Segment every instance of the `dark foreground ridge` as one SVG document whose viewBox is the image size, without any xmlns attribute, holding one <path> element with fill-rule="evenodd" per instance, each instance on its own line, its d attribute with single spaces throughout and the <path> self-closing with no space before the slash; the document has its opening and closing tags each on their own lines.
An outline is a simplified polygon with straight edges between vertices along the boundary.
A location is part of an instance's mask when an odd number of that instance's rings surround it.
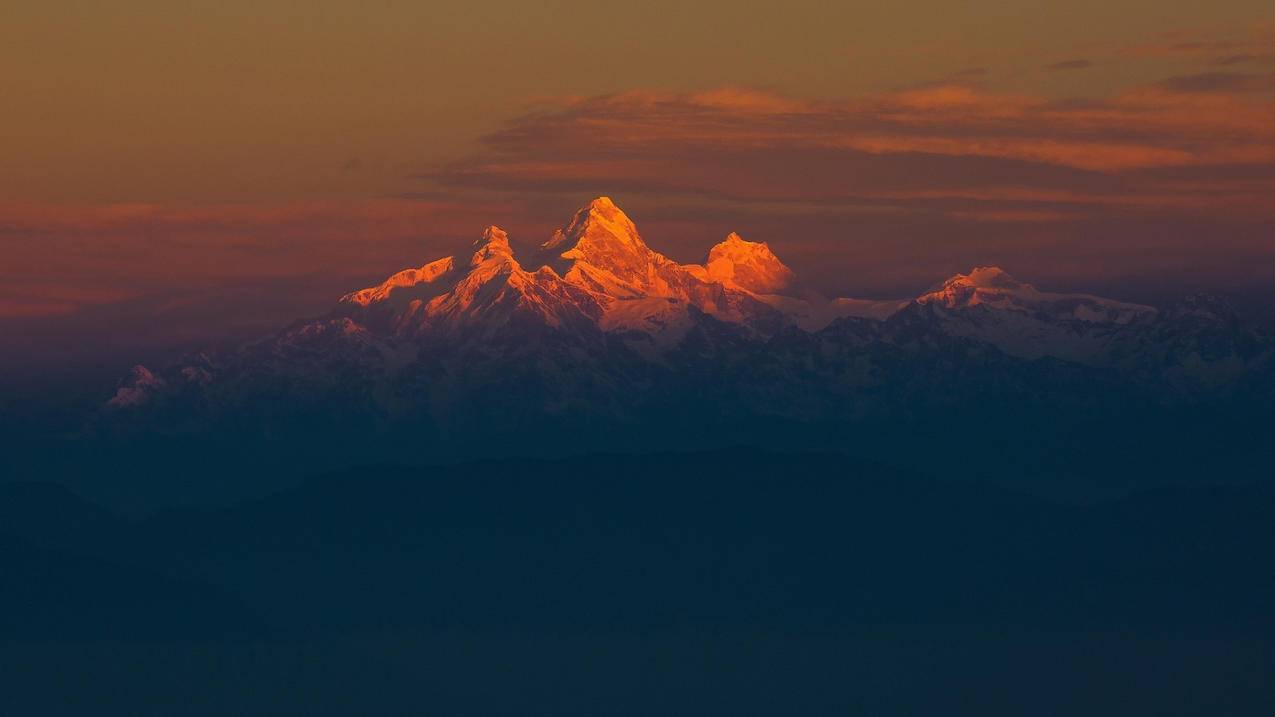
<svg viewBox="0 0 1275 717">
<path fill-rule="evenodd" d="M 725 451 L 640 457 L 595 456 L 564 461 L 494 461 L 423 470 L 384 465 L 326 475 L 272 497 L 218 509 L 184 509 L 126 521 L 48 485 L 6 484 L 0 503 L 0 544 L 5 552 L 0 630 L 7 676 L 24 675 L 21 694 L 74 713 L 77 700 L 94 700 L 94 714 L 162 714 L 166 680 L 183 680 L 182 693 L 210 696 L 186 714 L 380 713 L 551 714 L 697 714 L 721 704 L 732 714 L 816 713 L 871 708 L 878 714 L 930 709 L 963 714 L 1257 714 L 1275 704 L 1271 663 L 1255 657 L 1271 644 L 1275 494 L 1270 485 L 1163 489 L 1084 507 L 1055 504 L 986 485 L 937 481 L 836 455 Z M 36 695 L 56 654 L 62 680 L 84 680 L 74 691 Z M 91 665 L 132 659 L 133 671 Z M 970 710 L 951 708 L 958 692 Z M 924 681 L 906 692 L 889 685 Z"/>
</svg>

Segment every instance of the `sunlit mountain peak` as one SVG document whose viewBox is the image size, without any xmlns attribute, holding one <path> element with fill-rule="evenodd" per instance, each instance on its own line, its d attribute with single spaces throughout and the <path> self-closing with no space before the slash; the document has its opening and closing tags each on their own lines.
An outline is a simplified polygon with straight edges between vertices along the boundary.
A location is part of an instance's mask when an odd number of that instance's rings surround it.
<svg viewBox="0 0 1275 717">
<path fill-rule="evenodd" d="M 498 227 L 493 225 L 486 228 L 480 238 L 474 242 L 475 252 L 471 259 L 471 266 L 476 266 L 486 261 L 499 258 L 512 259 L 513 255 L 506 232 Z"/>
<path fill-rule="evenodd" d="M 732 232 L 724 241 L 716 245 L 710 250 L 705 264 L 706 274 L 709 280 L 738 287 L 759 294 L 778 294 L 792 286 L 796 277 L 793 271 L 774 254 L 766 243 L 746 241 L 739 234 Z"/>
</svg>

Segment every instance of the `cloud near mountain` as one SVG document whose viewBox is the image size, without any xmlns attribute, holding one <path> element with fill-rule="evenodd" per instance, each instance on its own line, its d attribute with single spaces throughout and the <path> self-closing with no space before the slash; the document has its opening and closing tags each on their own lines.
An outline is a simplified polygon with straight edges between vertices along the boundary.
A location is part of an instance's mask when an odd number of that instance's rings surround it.
<svg viewBox="0 0 1275 717">
<path fill-rule="evenodd" d="M 706 242 L 734 230 L 777 248 L 787 265 L 825 293 L 877 297 L 912 296 L 935 279 L 980 264 L 1004 264 L 1045 284 L 1099 292 L 1117 290 L 1139 301 L 1202 290 L 1268 296 L 1275 279 L 1269 244 L 1275 209 L 1275 110 L 1268 68 L 1257 60 L 1209 73 L 1200 68 L 1099 99 L 1062 101 L 948 83 L 839 99 L 805 99 L 734 87 L 695 92 L 638 91 L 558 102 L 519 117 L 484 138 L 482 151 L 443 166 L 423 167 L 424 188 L 404 176 L 401 197 L 277 203 L 105 204 L 96 205 L 0 204 L 4 267 L 0 274 L 0 321 L 9 340 L 0 349 L 0 365 L 40 362 L 95 347 L 171 349 L 215 338 L 244 336 L 323 307 L 330 296 L 417 262 L 420 251 L 455 254 L 486 224 L 496 219 L 517 237 L 542 237 L 568 208 L 602 190 L 631 202 L 668 257 L 699 262 Z M 1263 49 L 1170 41 L 1179 50 L 1208 63 L 1240 50 L 1262 57 Z M 1095 52 L 1095 67 L 1115 59 Z"/>
<path fill-rule="evenodd" d="M 452 165 L 438 176 L 451 185 L 527 190 L 581 190 L 598 185 L 673 195 L 708 196 L 739 201 L 786 201 L 800 204 L 855 203 L 922 210 L 1049 209 L 1074 213 L 1228 211 L 1270 218 L 1272 207 L 1266 198 L 1275 185 L 1275 104 L 1268 95 L 1249 95 L 1250 82 L 1179 78 L 1092 102 L 1060 102 L 1024 95 L 993 93 L 960 84 L 938 85 L 838 101 L 798 100 L 760 91 L 730 89 L 696 93 L 633 92 L 574 101 L 549 111 L 526 115 L 485 139 L 490 152 Z M 1204 196 L 1180 171 L 1199 169 L 1212 189 Z"/>
</svg>

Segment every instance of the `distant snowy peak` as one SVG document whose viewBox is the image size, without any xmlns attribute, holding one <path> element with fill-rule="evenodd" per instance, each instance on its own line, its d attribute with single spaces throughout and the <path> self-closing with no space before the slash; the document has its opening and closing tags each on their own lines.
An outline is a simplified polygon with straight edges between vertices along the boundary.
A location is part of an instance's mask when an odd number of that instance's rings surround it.
<svg viewBox="0 0 1275 717">
<path fill-rule="evenodd" d="M 513 252 L 510 246 L 507 233 L 494 225 L 486 228 L 480 238 L 474 242 L 475 253 L 471 256 L 470 267 L 476 267 L 486 262 L 495 261 L 501 262 L 513 260 Z"/>
<path fill-rule="evenodd" d="M 1010 308 L 1014 306 L 1025 306 L 1038 301 L 1042 295 L 1033 285 L 1018 281 L 998 267 L 976 267 L 967 274 L 958 274 L 945 280 L 917 298 L 918 303 L 927 304 L 936 303 L 949 308 L 957 308 L 988 304 L 1001 308 Z"/>
<path fill-rule="evenodd" d="M 1077 294 L 1042 292 L 1030 284 L 1018 281 L 999 267 L 976 267 L 967 274 L 955 275 L 916 299 L 918 304 L 939 306 L 949 309 L 959 309 L 980 306 L 996 309 L 1048 316 L 1055 319 L 1067 319 L 1085 322 L 1126 324 L 1139 318 L 1156 314 L 1156 309 L 1149 306 L 1122 302 L 1084 294 Z"/>
<path fill-rule="evenodd" d="M 556 231 L 553 237 L 541 246 L 542 250 L 561 255 L 566 254 L 572 259 L 600 258 L 604 254 L 622 254 L 629 258 L 646 257 L 650 250 L 642 240 L 633 221 L 608 197 L 603 196 L 595 199 L 577 211 L 567 225 Z"/>
<path fill-rule="evenodd" d="M 342 304 L 352 304 L 365 307 L 372 304 L 390 301 L 392 295 L 404 296 L 410 292 L 403 291 L 422 285 L 428 285 L 454 270 L 454 257 L 444 257 L 418 268 L 403 270 L 393 275 L 377 286 L 367 288 L 347 294 L 339 299 Z"/>
<path fill-rule="evenodd" d="M 703 267 L 703 276 L 708 281 L 738 288 L 757 294 L 781 294 L 795 285 L 796 275 L 770 249 L 766 243 L 746 241 L 733 231 L 724 241 L 714 246 L 710 251 Z M 692 269 L 701 269 L 697 265 Z"/>
<path fill-rule="evenodd" d="M 557 231 L 551 239 L 542 245 L 538 263 L 547 265 L 566 280 L 620 298 L 637 298 L 652 294 L 668 294 L 668 278 L 665 274 L 676 268 L 675 263 L 650 249 L 642 239 L 633 221 L 607 197 L 599 197 L 578 211 L 567 225 Z"/>
</svg>

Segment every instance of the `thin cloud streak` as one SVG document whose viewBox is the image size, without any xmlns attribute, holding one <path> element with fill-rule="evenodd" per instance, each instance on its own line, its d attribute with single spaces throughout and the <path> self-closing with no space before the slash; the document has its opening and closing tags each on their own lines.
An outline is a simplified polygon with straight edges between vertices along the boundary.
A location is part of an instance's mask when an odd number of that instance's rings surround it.
<svg viewBox="0 0 1275 717">
<path fill-rule="evenodd" d="M 1071 59 L 1046 65 L 1045 69 L 1052 71 L 1070 71 L 1087 69 L 1093 67 L 1093 63 L 1086 59 Z"/>
<path fill-rule="evenodd" d="M 1058 203 L 1131 210 L 1201 208 L 1195 199 L 1156 181 L 1156 170 L 1189 168 L 1234 171 L 1253 166 L 1265 183 L 1275 162 L 1275 104 L 1263 97 L 1247 98 L 1252 78 L 1228 75 L 1175 78 L 1098 102 L 1061 103 L 1020 95 L 993 94 L 962 85 L 942 85 L 837 102 L 804 102 L 754 91 L 721 91 L 710 94 L 635 92 L 571 102 L 557 111 L 526 115 L 485 140 L 491 151 L 447 167 L 434 177 L 445 185 L 507 190 L 582 190 L 602 185 L 664 195 L 699 194 L 738 201 L 760 200 L 877 202 L 884 194 L 942 190 L 986 195 L 1005 187 L 1052 193 Z M 1228 196 L 1224 209 L 1263 217 L 1275 213 L 1262 186 Z M 1005 208 L 1021 208 L 1011 195 L 1003 196 Z M 920 201 L 900 206 L 928 210 Z"/>
</svg>

